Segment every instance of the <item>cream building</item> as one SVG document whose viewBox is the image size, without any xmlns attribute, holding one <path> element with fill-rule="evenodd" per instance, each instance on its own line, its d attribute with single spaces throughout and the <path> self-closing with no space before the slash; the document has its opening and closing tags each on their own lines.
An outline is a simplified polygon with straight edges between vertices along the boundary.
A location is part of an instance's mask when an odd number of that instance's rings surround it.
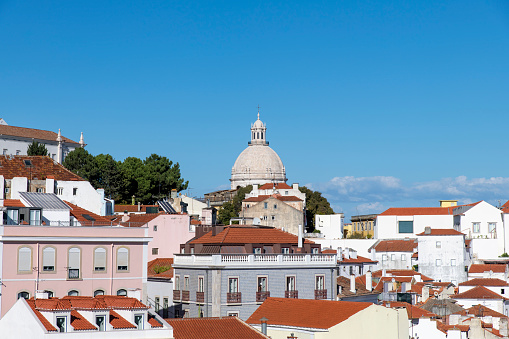
<svg viewBox="0 0 509 339">
<path fill-rule="evenodd" d="M 275 151 L 270 148 L 269 144 L 266 140 L 266 125 L 260 120 L 258 112 L 258 119 L 251 125 L 251 140 L 248 144 L 248 147 L 239 155 L 232 169 L 231 180 L 231 188 L 234 189 L 251 185 L 262 185 L 266 183 L 285 183 L 287 180 L 284 166 L 280 158 Z"/>
</svg>

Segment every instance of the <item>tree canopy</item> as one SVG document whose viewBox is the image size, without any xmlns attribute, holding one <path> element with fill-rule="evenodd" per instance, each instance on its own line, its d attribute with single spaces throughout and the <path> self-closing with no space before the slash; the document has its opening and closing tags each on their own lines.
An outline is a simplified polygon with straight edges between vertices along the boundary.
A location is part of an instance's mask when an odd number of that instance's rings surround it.
<svg viewBox="0 0 509 339">
<path fill-rule="evenodd" d="M 174 163 L 167 158 L 156 154 L 152 154 L 144 160 L 134 157 L 128 157 L 123 162 L 117 161 L 109 154 L 92 155 L 82 148 L 78 148 L 68 154 L 63 163 L 65 167 L 90 182 L 94 188 L 105 188 L 105 194 L 120 203 L 130 203 L 135 195 L 135 200 L 144 204 L 154 202 L 168 196 L 173 188 L 180 192 L 188 187 L 188 183 L 181 176 L 179 163 Z"/>
<path fill-rule="evenodd" d="M 299 186 L 299 190 L 306 195 L 306 214 L 307 226 L 308 232 L 312 232 L 315 228 L 315 214 L 322 215 L 333 214 L 334 212 L 329 203 L 327 199 L 323 197 L 321 193 L 317 191 L 313 191 L 304 186 L 300 187 Z"/>
<path fill-rule="evenodd" d="M 32 156 L 46 156 L 48 155 L 48 151 L 45 145 L 46 144 L 40 143 L 34 140 L 28 147 L 27 151 L 27 155 Z"/>
<path fill-rule="evenodd" d="M 229 202 L 224 203 L 221 208 L 218 212 L 218 218 L 220 223 L 226 225 L 230 223 L 230 219 L 239 217 L 239 214 L 242 208 L 242 202 L 245 198 L 246 194 L 252 192 L 252 185 L 247 186 L 239 188 L 236 194 L 233 199 Z"/>
</svg>

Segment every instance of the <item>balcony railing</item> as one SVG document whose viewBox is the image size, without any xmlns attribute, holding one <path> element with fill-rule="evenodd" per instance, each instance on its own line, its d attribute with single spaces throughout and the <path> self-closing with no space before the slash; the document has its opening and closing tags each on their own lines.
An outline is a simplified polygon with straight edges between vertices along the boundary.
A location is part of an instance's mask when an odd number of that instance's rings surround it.
<svg viewBox="0 0 509 339">
<path fill-rule="evenodd" d="M 296 290 L 292 290 L 294 291 L 285 291 L 285 298 L 293 298 L 297 299 L 298 297 L 298 291 Z"/>
<path fill-rule="evenodd" d="M 173 300 L 176 301 L 180 301 L 181 299 L 181 291 L 179 290 L 173 290 Z"/>
<path fill-rule="evenodd" d="M 190 292 L 187 290 L 182 290 L 182 299 L 180 300 L 185 301 L 187 301 L 187 303 L 190 299 Z"/>
<path fill-rule="evenodd" d="M 79 269 L 68 269 L 68 279 L 79 279 L 80 277 Z"/>
<path fill-rule="evenodd" d="M 315 290 L 315 298 L 316 300 L 327 299 L 327 290 L 325 289 L 321 289 L 323 290 Z"/>
<path fill-rule="evenodd" d="M 204 303 L 205 298 L 204 297 L 204 292 L 198 292 L 197 290 L 196 295 L 196 302 L 199 303 Z"/>
<path fill-rule="evenodd" d="M 237 304 L 242 302 L 241 293 L 242 292 L 230 292 L 232 293 L 227 293 L 227 303 L 230 304 Z"/>
<path fill-rule="evenodd" d="M 234 266 L 245 265 L 265 267 L 276 266 L 324 266 L 333 267 L 337 265 L 337 258 L 336 254 L 214 254 L 210 255 L 190 254 L 176 254 L 174 260 L 174 266 L 178 265 L 219 266 Z"/>
<path fill-rule="evenodd" d="M 270 297 L 270 291 L 259 291 L 261 292 L 256 292 L 256 302 L 262 302 L 269 297 Z"/>
</svg>

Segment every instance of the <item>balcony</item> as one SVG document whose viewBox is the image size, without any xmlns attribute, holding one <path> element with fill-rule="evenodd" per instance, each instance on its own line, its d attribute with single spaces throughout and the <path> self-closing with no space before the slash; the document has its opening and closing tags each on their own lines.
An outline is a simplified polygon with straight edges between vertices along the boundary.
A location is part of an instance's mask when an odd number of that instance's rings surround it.
<svg viewBox="0 0 509 339">
<path fill-rule="evenodd" d="M 180 301 L 181 299 L 181 291 L 179 290 L 173 290 L 173 300 L 176 301 Z"/>
<path fill-rule="evenodd" d="M 262 302 L 269 297 L 270 297 L 270 291 L 259 291 L 261 292 L 256 292 L 256 302 Z"/>
<path fill-rule="evenodd" d="M 196 295 L 196 302 L 199 303 L 203 304 L 205 299 L 204 296 L 204 292 L 198 292 L 197 290 Z"/>
<path fill-rule="evenodd" d="M 80 279 L 80 274 L 79 269 L 68 269 L 68 279 Z"/>
<path fill-rule="evenodd" d="M 182 299 L 180 299 L 184 302 L 189 302 L 190 298 L 190 292 L 187 290 L 182 290 Z"/>
<path fill-rule="evenodd" d="M 315 290 L 315 299 L 318 300 L 327 299 L 327 290 L 325 289 L 321 289 L 323 290 Z"/>
<path fill-rule="evenodd" d="M 291 291 L 285 291 L 285 298 L 291 298 L 298 299 L 298 292 L 297 290 L 293 290 Z"/>
<path fill-rule="evenodd" d="M 227 293 L 227 303 L 230 304 L 238 304 L 242 302 L 241 293 L 242 292 L 230 292 L 232 293 Z"/>
</svg>

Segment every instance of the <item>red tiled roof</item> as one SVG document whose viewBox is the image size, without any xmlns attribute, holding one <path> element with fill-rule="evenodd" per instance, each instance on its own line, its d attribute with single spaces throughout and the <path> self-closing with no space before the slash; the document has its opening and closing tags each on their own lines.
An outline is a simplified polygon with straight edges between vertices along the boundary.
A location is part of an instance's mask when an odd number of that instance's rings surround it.
<svg viewBox="0 0 509 339">
<path fill-rule="evenodd" d="M 501 211 L 502 209 L 503 213 L 509 213 L 509 200 L 501 206 Z"/>
<path fill-rule="evenodd" d="M 71 203 L 67 201 L 63 201 L 71 208 L 70 214 L 75 217 L 82 226 L 88 226 L 93 225 L 91 226 L 111 225 L 115 224 L 109 219 L 105 217 L 96 214 L 78 206 Z M 85 214 L 90 218 L 95 220 L 86 219 Z"/>
<path fill-rule="evenodd" d="M 473 278 L 475 279 L 468 280 L 459 284 L 459 286 L 509 286 L 507 282 L 497 278 Z"/>
<path fill-rule="evenodd" d="M 41 180 L 51 176 L 58 181 L 83 181 L 85 180 L 73 173 L 47 156 L 12 156 L 12 158 L 6 156 L 2 157 L 0 155 L 0 175 L 4 175 L 4 179 L 11 179 L 15 177 L 23 177 Z M 24 162 L 24 160 L 30 160 L 33 165 L 31 167 L 27 167 Z"/>
<path fill-rule="evenodd" d="M 266 227 L 262 228 L 255 227 L 227 226 L 224 230 L 213 236 L 211 231 L 199 238 L 188 242 L 191 244 L 244 244 L 249 243 L 272 244 L 298 244 L 298 237 L 290 233 L 274 228 L 270 228 Z M 305 238 L 305 243 L 313 244 L 315 243 Z"/>
<path fill-rule="evenodd" d="M 411 276 L 420 275 L 422 281 L 433 281 L 433 279 L 413 270 L 386 270 L 386 274 L 390 274 L 393 276 Z M 383 272 L 382 270 L 378 270 L 378 271 L 373 272 L 372 276 L 375 277 L 381 277 Z"/>
<path fill-rule="evenodd" d="M 97 330 L 97 327 L 93 325 L 81 315 L 78 311 L 72 309 L 71 314 L 71 322 L 70 320 L 71 325 L 76 331 L 83 330 Z"/>
<path fill-rule="evenodd" d="M 268 325 L 277 325 L 301 327 L 327 329 L 346 320 L 355 314 L 373 305 L 372 303 L 323 300 L 295 299 L 285 298 L 268 298 L 258 308 L 246 322 L 250 324 L 260 324 L 261 317 L 269 318 Z M 317 315 L 328 315 L 313 317 L 312 314 Z"/>
<path fill-rule="evenodd" d="M 36 300 L 32 299 L 25 300 L 31 308 L 34 313 L 48 332 L 58 332 L 56 328 L 37 310 L 35 305 L 35 301 Z"/>
<path fill-rule="evenodd" d="M 416 239 L 397 239 L 393 240 L 381 240 L 376 243 L 372 248 L 379 252 L 413 252 L 414 248 L 417 248 L 418 244 Z"/>
<path fill-rule="evenodd" d="M 260 195 L 256 197 L 250 197 L 243 200 L 243 202 L 260 202 L 268 199 L 272 197 L 281 201 L 301 201 L 303 200 L 295 196 L 291 196 L 271 195 Z"/>
<path fill-rule="evenodd" d="M 292 187 L 285 183 L 277 183 L 275 184 L 271 183 L 267 183 L 257 188 L 261 190 L 274 189 L 272 188 L 281 189 L 292 189 Z"/>
<path fill-rule="evenodd" d="M 337 250 L 330 249 L 326 249 L 321 251 L 323 252 L 321 253 L 326 254 L 337 254 Z"/>
<path fill-rule="evenodd" d="M 352 263 L 361 263 L 374 264 L 378 263 L 378 261 L 374 261 L 368 258 L 360 256 L 357 256 L 357 258 L 352 258 L 346 259 L 344 258 L 340 261 L 343 263 L 347 263 L 345 264 Z M 322 253 L 324 253 L 323 250 Z"/>
<path fill-rule="evenodd" d="M 116 329 L 126 329 L 130 328 L 132 329 L 137 327 L 128 321 L 122 317 L 116 312 L 114 310 L 110 310 L 110 313 L 109 322 L 115 330 Z"/>
<path fill-rule="evenodd" d="M 416 307 L 405 302 L 401 302 L 383 301 L 383 306 L 394 308 L 405 307 L 407 311 L 408 317 L 410 319 L 431 318 L 437 317 L 437 315 L 433 313 L 423 309 Z"/>
<path fill-rule="evenodd" d="M 418 259 L 418 252 L 416 252 L 412 254 L 411 258 L 415 258 Z"/>
<path fill-rule="evenodd" d="M 440 321 L 436 321 L 437 329 L 443 332 L 443 333 L 447 333 L 448 330 L 458 329 L 459 330 L 462 332 L 468 332 L 470 328 L 470 326 L 468 325 L 448 325 L 444 324 Z"/>
<path fill-rule="evenodd" d="M 95 298 L 102 300 L 109 308 L 120 309 L 148 309 L 148 307 L 135 298 L 132 298 L 123 296 L 105 295 L 97 296 Z"/>
<path fill-rule="evenodd" d="M 495 273 L 505 273 L 507 265 L 503 264 L 472 264 L 469 269 L 467 273 L 481 273 L 493 271 Z"/>
<path fill-rule="evenodd" d="M 173 258 L 156 258 L 148 263 L 147 267 L 148 277 L 151 278 L 156 278 L 171 279 L 173 276 Z M 157 271 L 164 267 L 169 267 L 169 269 L 163 272 L 156 273 L 158 272 L 155 271 Z"/>
<path fill-rule="evenodd" d="M 474 206 L 480 203 L 481 201 L 470 204 L 457 206 L 443 207 L 414 207 L 394 208 L 390 208 L 378 215 L 380 216 L 393 215 L 403 216 L 420 215 L 454 215 L 454 209 L 459 207 L 468 206 Z"/>
<path fill-rule="evenodd" d="M 4 206 L 7 207 L 25 207 L 25 205 L 20 201 L 22 200 L 14 199 L 5 199 L 4 202 Z"/>
<path fill-rule="evenodd" d="M 464 235 L 464 234 L 460 232 L 453 229 L 433 229 L 432 227 L 430 234 L 427 234 L 424 232 L 416 235 L 419 236 L 428 236 L 447 235 Z"/>
<path fill-rule="evenodd" d="M 148 223 L 163 214 L 157 213 L 150 213 L 148 214 L 130 214 L 129 217 L 125 222 L 121 222 L 121 224 L 125 226 L 129 226 L 133 227 L 133 225 L 142 226 Z"/>
<path fill-rule="evenodd" d="M 157 205 L 141 205 L 140 207 L 140 211 L 138 211 L 138 205 L 127 205 L 115 204 L 114 212 L 118 213 L 122 213 L 126 211 L 129 213 L 138 212 L 142 213 L 141 212 L 145 213 L 147 207 L 155 207 L 159 208 L 159 206 Z"/>
<path fill-rule="evenodd" d="M 21 127 L 6 125 L 0 125 L 0 134 L 3 135 L 19 137 L 25 138 L 32 139 L 44 140 L 57 142 L 58 133 L 50 131 L 30 128 Z M 68 138 L 61 136 L 63 142 L 68 143 L 79 145 L 78 143 Z"/>
<path fill-rule="evenodd" d="M 159 328 L 164 326 L 153 316 L 155 315 L 149 314 L 148 317 L 148 322 L 151 326 L 153 328 Z"/>
<path fill-rule="evenodd" d="M 413 278 L 414 277 L 408 276 L 394 276 L 390 277 L 381 277 L 378 283 L 374 288 L 374 290 L 379 292 L 383 292 L 384 281 L 385 282 L 392 282 L 392 280 L 397 283 L 411 283 Z"/>
<path fill-rule="evenodd" d="M 475 287 L 462 293 L 456 294 L 451 296 L 452 299 L 500 299 L 507 300 L 507 299 L 500 295 L 490 290 L 483 286 L 477 286 Z"/>
<path fill-rule="evenodd" d="M 349 278 L 343 276 L 339 276 L 336 281 L 337 285 L 342 287 L 341 288 L 341 293 L 337 296 L 341 298 L 346 297 L 360 295 L 376 294 L 380 294 L 378 292 L 374 291 L 370 291 L 366 289 L 366 284 L 360 280 L 355 279 L 355 292 L 350 291 L 351 282 Z"/>
<path fill-rule="evenodd" d="M 173 319 L 165 319 L 165 321 L 173 327 L 173 332 L 175 339 L 201 339 L 205 338 L 210 339 L 235 339 L 239 338 L 246 339 L 265 339 L 269 338 L 250 326 L 240 319 L 236 317 L 226 317 L 224 318 L 195 318 Z"/>
<path fill-rule="evenodd" d="M 508 318 L 504 314 L 500 313 L 489 308 L 483 305 L 478 304 L 462 311 L 456 313 L 456 314 L 460 314 L 464 316 L 469 316 L 484 317 L 489 316 L 501 318 Z"/>
</svg>

